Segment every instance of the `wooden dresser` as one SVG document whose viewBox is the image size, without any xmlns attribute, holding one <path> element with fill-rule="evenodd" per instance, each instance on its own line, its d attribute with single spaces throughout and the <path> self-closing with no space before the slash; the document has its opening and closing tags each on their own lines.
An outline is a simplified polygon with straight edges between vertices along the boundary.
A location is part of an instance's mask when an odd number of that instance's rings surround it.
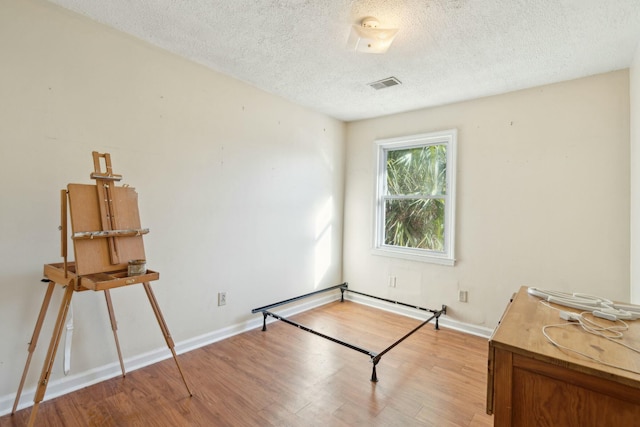
<svg viewBox="0 0 640 427">
<path fill-rule="evenodd" d="M 569 427 L 608 426 L 619 427 L 640 426 L 640 354 L 605 339 L 585 332 L 578 326 L 560 329 L 554 328 L 548 329 L 548 333 L 560 344 L 626 369 L 613 368 L 561 350 L 549 342 L 542 333 L 542 326 L 566 322 L 559 317 L 559 312 L 540 303 L 541 299 L 527 294 L 528 287 L 522 287 L 509 304 L 489 342 L 487 397 L 487 413 L 494 414 L 494 426 L 534 427 L 551 426 Z M 624 335 L 622 342 L 640 350 L 640 320 L 628 321 L 629 329 Z M 608 320 L 596 319 L 599 323 L 613 325 Z M 566 311 L 579 311 L 564 307 L 555 306 Z"/>
</svg>

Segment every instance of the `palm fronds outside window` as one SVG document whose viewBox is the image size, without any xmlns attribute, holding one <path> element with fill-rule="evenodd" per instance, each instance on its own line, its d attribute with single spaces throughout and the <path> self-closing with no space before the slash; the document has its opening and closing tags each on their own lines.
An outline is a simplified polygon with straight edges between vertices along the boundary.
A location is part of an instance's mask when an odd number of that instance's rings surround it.
<svg viewBox="0 0 640 427">
<path fill-rule="evenodd" d="M 386 171 L 387 169 L 387 194 L 384 198 L 385 208 L 385 244 L 389 245 L 440 251 L 444 250 L 445 211 L 446 179 L 446 145 L 431 145 L 416 148 L 387 151 Z"/>
</svg>

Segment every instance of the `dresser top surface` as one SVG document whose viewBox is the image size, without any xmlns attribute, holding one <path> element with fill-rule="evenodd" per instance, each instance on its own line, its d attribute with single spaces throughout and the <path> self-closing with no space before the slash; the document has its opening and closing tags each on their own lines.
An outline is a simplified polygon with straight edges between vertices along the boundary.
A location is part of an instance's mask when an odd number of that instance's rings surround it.
<svg viewBox="0 0 640 427">
<path fill-rule="evenodd" d="M 576 322 L 568 322 L 560 318 L 560 310 L 576 313 L 581 311 L 556 304 L 543 303 L 541 298 L 528 294 L 528 287 L 522 287 L 506 310 L 490 341 L 491 346 L 503 349 L 557 365 L 606 378 L 620 381 L 640 388 L 640 353 L 627 348 L 623 344 L 640 351 L 640 320 L 626 321 L 629 329 L 622 332 L 622 338 L 610 340 L 587 332 Z M 622 322 L 614 322 L 588 315 L 584 316 L 605 327 L 622 326 Z M 542 330 L 559 345 L 568 348 L 563 350 L 550 342 Z M 581 355 L 574 352 L 579 352 L 585 355 Z"/>
</svg>

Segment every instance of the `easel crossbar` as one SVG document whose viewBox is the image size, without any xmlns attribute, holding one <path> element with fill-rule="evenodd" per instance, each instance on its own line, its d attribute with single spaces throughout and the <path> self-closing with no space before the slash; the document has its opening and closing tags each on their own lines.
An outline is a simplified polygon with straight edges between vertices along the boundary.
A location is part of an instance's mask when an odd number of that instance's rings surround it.
<svg viewBox="0 0 640 427">
<path fill-rule="evenodd" d="M 113 237 L 126 237 L 139 236 L 144 235 L 149 233 L 148 227 L 143 229 L 112 230 L 97 231 L 81 232 L 76 232 L 71 236 L 73 240 L 82 239 L 106 238 Z"/>
</svg>

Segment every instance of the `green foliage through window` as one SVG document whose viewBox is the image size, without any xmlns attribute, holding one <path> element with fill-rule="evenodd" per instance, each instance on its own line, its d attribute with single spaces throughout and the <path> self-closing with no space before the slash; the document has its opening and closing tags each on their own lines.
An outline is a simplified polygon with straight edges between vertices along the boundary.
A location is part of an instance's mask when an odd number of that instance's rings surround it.
<svg viewBox="0 0 640 427">
<path fill-rule="evenodd" d="M 386 195 L 383 196 L 385 220 L 384 233 L 384 245 L 423 249 L 440 252 L 445 250 L 445 197 L 447 193 L 446 171 L 447 167 L 447 144 L 418 146 L 406 149 L 386 150 Z"/>
</svg>

